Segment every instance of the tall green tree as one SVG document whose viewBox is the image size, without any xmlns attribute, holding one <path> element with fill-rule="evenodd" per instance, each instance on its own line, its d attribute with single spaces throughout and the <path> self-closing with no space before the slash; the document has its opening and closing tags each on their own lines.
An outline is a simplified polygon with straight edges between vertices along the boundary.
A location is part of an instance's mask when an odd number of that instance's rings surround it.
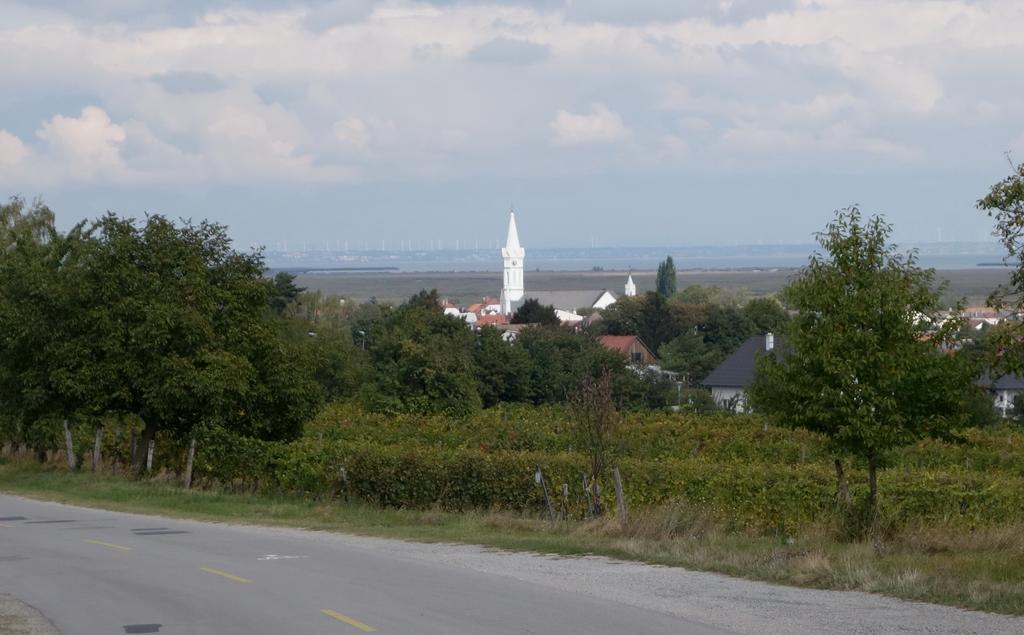
<svg viewBox="0 0 1024 635">
<path fill-rule="evenodd" d="M 473 354 L 475 336 L 463 320 L 444 314 L 436 291 L 418 293 L 368 332 L 367 348 L 375 368 L 375 381 L 363 387 L 362 398 L 370 409 L 385 412 L 409 412 L 466 416 L 478 410 L 482 404 L 476 377 Z"/>
<path fill-rule="evenodd" d="M 536 324 L 550 326 L 556 326 L 561 324 L 553 306 L 549 305 L 542 305 L 539 300 L 532 298 L 528 298 L 523 303 L 513 314 L 510 320 L 511 324 Z"/>
<path fill-rule="evenodd" d="M 1000 285 L 989 297 L 989 304 L 997 308 L 1011 308 L 1019 312 L 1024 309 L 1024 162 L 1013 168 L 1013 172 L 1005 178 L 992 186 L 988 194 L 977 202 L 977 206 L 995 221 L 994 233 L 1007 251 L 1006 261 L 1013 267 L 1008 285 Z M 990 349 L 993 353 L 991 363 L 998 371 L 1024 373 L 1024 346 L 1020 337 L 1024 334 L 1024 323 L 1005 321 L 988 335 Z"/>
<path fill-rule="evenodd" d="M 295 302 L 298 298 L 306 289 L 302 287 L 298 287 L 295 283 L 296 276 L 288 272 L 282 271 L 277 273 L 270 282 L 271 289 L 270 294 L 270 306 L 278 315 L 282 315 L 290 304 Z"/>
<path fill-rule="evenodd" d="M 940 309 L 940 291 L 934 285 L 934 270 L 918 268 L 915 252 L 903 254 L 887 242 L 892 228 L 879 217 L 864 218 L 856 207 L 840 210 L 817 239 L 824 253 L 814 253 L 806 266 L 784 292 L 787 303 L 799 312 L 785 330 L 786 355 L 763 355 L 758 361 L 756 379 L 750 391 L 751 404 L 781 424 L 813 430 L 826 436 L 834 454 L 840 497 L 845 489 L 842 457 L 860 457 L 867 462 L 869 483 L 869 508 L 874 510 L 877 499 L 877 470 L 883 453 L 926 436 L 944 437 L 966 422 L 972 382 L 971 368 L 962 359 L 939 349 L 958 327 L 953 321 L 942 323 L 935 319 Z"/>
<path fill-rule="evenodd" d="M 780 332 L 788 320 L 788 315 L 783 307 L 775 298 L 769 297 L 750 299 L 743 308 L 743 314 L 753 325 L 757 333 L 762 334 Z"/>
<path fill-rule="evenodd" d="M 656 292 L 664 298 L 669 298 L 675 294 L 677 287 L 677 271 L 671 256 L 667 256 L 665 260 L 660 263 L 657 270 L 656 281 Z"/>
</svg>

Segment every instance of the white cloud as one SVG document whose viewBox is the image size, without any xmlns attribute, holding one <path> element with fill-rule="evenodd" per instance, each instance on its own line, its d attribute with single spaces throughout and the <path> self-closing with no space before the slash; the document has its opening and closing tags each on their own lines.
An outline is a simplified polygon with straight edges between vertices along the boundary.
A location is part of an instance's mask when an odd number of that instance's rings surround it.
<svg viewBox="0 0 1024 635">
<path fill-rule="evenodd" d="M 64 167 L 74 179 L 86 179 L 98 176 L 116 176 L 125 174 L 125 167 L 120 154 L 121 146 L 126 137 L 125 128 L 113 123 L 103 109 L 88 105 L 77 118 L 57 115 L 43 125 L 35 134 L 46 143 L 51 154 L 63 159 Z"/>
<path fill-rule="evenodd" d="M 1023 55 L 1024 4 L 1001 1 L 815 0 L 709 1 L 686 6 L 659 0 L 562 4 L 536 1 L 490 3 L 345 0 L 190 4 L 187 10 L 168 0 L 156 0 L 167 19 L 148 19 L 143 11 L 122 9 L 88 15 L 71 3 L 49 2 L 50 10 L 33 13 L 34 3 L 23 1 L 19 19 L 0 25 L 0 81 L 25 99 L 20 121 L 39 108 L 40 96 L 63 95 L 36 140 L 0 134 L 0 162 L 17 160 L 50 180 L 261 180 L 436 179 L 488 174 L 566 174 L 572 169 L 564 154 L 588 144 L 594 164 L 612 170 L 650 169 L 649 158 L 678 148 L 677 155 L 706 155 L 701 169 L 716 168 L 707 150 L 771 154 L 776 147 L 839 154 L 852 147 L 862 156 L 913 162 L 924 157 L 953 166 L 972 162 L 951 131 L 970 118 L 975 152 L 990 151 L 996 135 L 1004 146 L 1018 130 L 1014 116 L 1024 104 L 1024 87 L 983 78 L 1013 76 L 1015 59 Z M 606 100 L 587 109 L 564 107 Z M 86 102 L 95 108 L 73 116 Z"/>
<path fill-rule="evenodd" d="M 26 145 L 16 136 L 0 128 L 0 165 L 14 166 L 24 160 L 28 156 L 29 151 Z"/>
<path fill-rule="evenodd" d="M 369 126 L 361 119 L 353 117 L 336 122 L 333 127 L 334 136 L 343 145 L 357 149 L 363 149 L 368 145 L 370 138 Z"/>
<path fill-rule="evenodd" d="M 555 135 L 554 140 L 555 145 L 569 146 L 582 144 L 605 143 L 621 141 L 630 136 L 630 131 L 623 123 L 622 118 L 602 104 L 594 104 L 589 113 L 577 114 L 564 110 L 560 110 L 550 125 Z"/>
</svg>

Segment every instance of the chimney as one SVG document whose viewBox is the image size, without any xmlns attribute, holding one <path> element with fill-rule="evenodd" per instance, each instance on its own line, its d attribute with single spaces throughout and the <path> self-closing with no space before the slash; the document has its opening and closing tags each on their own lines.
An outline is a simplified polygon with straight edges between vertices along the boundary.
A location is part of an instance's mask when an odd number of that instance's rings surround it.
<svg viewBox="0 0 1024 635">
<path fill-rule="evenodd" d="M 774 347 L 774 333 L 768 332 L 765 336 L 765 351 L 768 352 L 772 351 Z"/>
</svg>

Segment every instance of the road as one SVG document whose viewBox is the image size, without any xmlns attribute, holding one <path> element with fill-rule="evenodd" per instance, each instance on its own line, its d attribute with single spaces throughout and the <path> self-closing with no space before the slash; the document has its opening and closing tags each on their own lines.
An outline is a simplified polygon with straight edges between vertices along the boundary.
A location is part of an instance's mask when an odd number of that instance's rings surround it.
<svg viewBox="0 0 1024 635">
<path fill-rule="evenodd" d="M 701 635 L 728 632 L 700 622 L 582 594 L 434 561 L 404 557 L 401 553 L 379 552 L 360 544 L 320 539 L 316 532 L 282 531 L 168 519 L 87 509 L 0 495 L 0 593 L 8 593 L 39 609 L 64 635 L 101 635 L 118 633 L 205 634 L 355 634 L 371 632 L 403 634 L 664 633 Z"/>
</svg>

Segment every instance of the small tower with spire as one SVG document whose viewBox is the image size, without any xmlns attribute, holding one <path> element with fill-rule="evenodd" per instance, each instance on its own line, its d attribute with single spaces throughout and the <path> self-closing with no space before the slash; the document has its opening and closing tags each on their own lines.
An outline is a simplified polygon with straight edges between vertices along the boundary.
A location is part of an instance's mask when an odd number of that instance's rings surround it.
<svg viewBox="0 0 1024 635">
<path fill-rule="evenodd" d="M 630 270 L 624 289 L 624 295 L 628 297 L 632 297 L 636 296 L 636 286 L 632 278 L 631 270 Z"/>
<path fill-rule="evenodd" d="M 503 278 L 503 286 L 500 299 L 502 310 L 505 314 L 512 314 L 512 303 L 522 299 L 525 293 L 524 284 L 524 264 L 525 250 L 520 245 L 514 212 L 510 210 L 510 215 L 506 245 L 501 250 L 504 265 Z"/>
</svg>

